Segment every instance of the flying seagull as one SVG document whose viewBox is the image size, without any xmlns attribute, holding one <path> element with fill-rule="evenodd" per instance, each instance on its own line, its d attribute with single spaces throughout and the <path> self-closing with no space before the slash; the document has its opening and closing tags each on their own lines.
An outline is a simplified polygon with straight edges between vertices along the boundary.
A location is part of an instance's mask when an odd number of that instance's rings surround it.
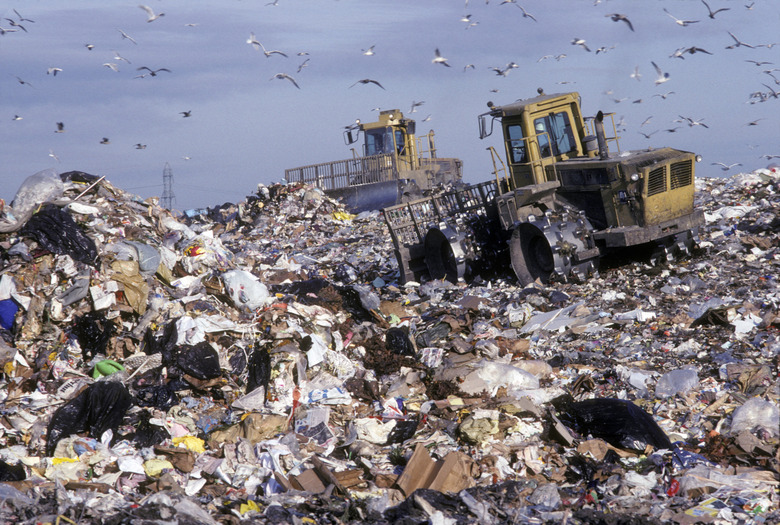
<svg viewBox="0 0 780 525">
<path fill-rule="evenodd" d="M 21 84 L 23 85 L 27 85 L 31 87 L 34 87 L 30 83 L 24 80 L 17 76 L 16 77 L 17 81 Z"/>
<path fill-rule="evenodd" d="M 631 31 L 635 31 L 632 24 L 625 14 L 615 13 L 611 13 L 613 14 L 608 14 L 604 16 L 606 17 L 610 17 L 612 21 L 619 22 L 617 21 L 622 21 L 626 23 Z"/>
<path fill-rule="evenodd" d="M 421 106 L 425 104 L 424 100 L 419 102 L 413 101 L 411 105 L 411 108 L 410 113 L 412 113 L 416 112 L 416 108 Z"/>
<path fill-rule="evenodd" d="M 110 144 L 110 142 L 109 138 L 105 137 L 104 136 L 100 142 L 100 144 L 105 144 L 103 145 Z"/>
<path fill-rule="evenodd" d="M 147 14 L 147 23 L 152 22 L 156 20 L 160 17 L 164 16 L 164 13 L 155 14 L 152 8 L 146 5 L 139 5 L 138 7 L 145 11 Z"/>
<path fill-rule="evenodd" d="M 268 80 L 279 79 L 286 79 L 290 81 L 296 88 L 300 89 L 300 88 L 294 78 L 284 73 L 278 73 L 273 76 Z"/>
<path fill-rule="evenodd" d="M 114 59 L 120 61 L 124 61 L 128 63 L 129 64 L 131 64 L 131 62 L 127 59 L 121 56 L 118 52 L 114 51 Z"/>
<path fill-rule="evenodd" d="M 25 18 L 15 9 L 13 9 L 14 12 L 17 16 L 21 22 L 27 21 L 28 22 L 35 23 L 35 21 L 27 18 Z"/>
<path fill-rule="evenodd" d="M 384 90 L 385 89 L 378 81 L 371 79 L 365 78 L 367 79 L 362 79 L 357 81 L 349 87 L 353 87 L 358 84 L 367 84 L 372 83 L 378 86 Z"/>
<path fill-rule="evenodd" d="M 158 75 L 157 74 L 157 73 L 163 71 L 167 72 L 171 72 L 169 69 L 165 68 L 161 68 L 154 70 L 148 67 L 144 66 L 137 68 L 137 71 L 145 70 L 149 71 L 149 74 L 145 73 L 138 76 L 135 78 L 142 78 L 148 75 L 153 77 Z"/>
<path fill-rule="evenodd" d="M 584 39 L 578 38 L 574 38 L 571 42 L 572 45 L 578 45 L 584 49 L 585 51 L 590 52 L 591 50 L 587 47 L 586 42 Z"/>
<path fill-rule="evenodd" d="M 727 31 L 730 36 L 732 37 L 735 42 L 735 43 L 731 45 L 726 47 L 725 49 L 735 49 L 733 48 L 744 46 L 752 49 L 754 46 L 748 44 L 740 41 L 734 34 L 729 31 Z"/>
<path fill-rule="evenodd" d="M 130 36 L 127 33 L 120 29 L 117 29 L 121 34 L 123 38 L 123 39 L 127 39 L 137 45 L 137 42 Z"/>
<path fill-rule="evenodd" d="M 639 72 L 639 67 L 635 65 L 634 72 L 630 74 L 630 78 L 634 78 L 638 81 L 641 81 L 641 76 L 642 76 Z"/>
<path fill-rule="evenodd" d="M 694 20 L 684 20 L 678 19 L 669 13 L 667 9 L 663 8 L 664 12 L 670 17 L 675 20 L 676 24 L 682 26 L 680 27 L 685 27 L 689 25 L 694 23 L 698 23 L 700 21 Z"/>
<path fill-rule="evenodd" d="M 135 149 L 146 149 L 147 145 L 139 143 L 138 143 L 134 145 Z"/>
<path fill-rule="evenodd" d="M 55 130 L 55 133 L 62 133 L 65 131 L 64 128 L 64 123 L 62 122 L 56 122 L 57 130 Z"/>
<path fill-rule="evenodd" d="M 118 67 L 119 66 L 115 63 L 110 63 L 106 62 L 108 63 L 103 63 L 102 65 L 111 69 L 116 72 L 119 72 Z"/>
<path fill-rule="evenodd" d="M 368 56 L 372 56 L 375 54 L 374 49 L 375 45 L 371 45 L 368 49 L 363 49 L 361 50 L 363 55 Z"/>
<path fill-rule="evenodd" d="M 647 139 L 648 139 L 654 134 L 658 132 L 658 130 L 657 130 L 648 134 L 640 131 L 639 133 L 645 137 Z"/>
<path fill-rule="evenodd" d="M 662 94 L 655 94 L 652 96 L 658 96 L 662 98 L 664 100 L 670 95 L 676 93 L 673 91 L 669 91 L 669 92 Z"/>
<path fill-rule="evenodd" d="M 447 67 L 452 67 L 447 63 L 447 59 L 441 56 L 440 52 L 438 48 L 436 48 L 435 51 L 435 57 L 432 61 L 432 63 L 437 64 L 435 63 L 441 64 Z"/>
<path fill-rule="evenodd" d="M 61 72 L 62 70 L 61 68 L 55 67 L 49 67 L 47 70 L 47 75 L 50 74 L 51 74 L 54 76 L 56 76 L 58 72 Z"/>
<path fill-rule="evenodd" d="M 187 110 L 189 111 L 183 111 L 178 114 L 184 115 L 183 116 L 183 118 L 186 118 L 191 116 L 191 110 Z"/>
<path fill-rule="evenodd" d="M 720 162 L 714 162 L 710 164 L 713 165 L 717 165 L 721 166 L 722 171 L 727 171 L 733 167 L 736 166 L 742 166 L 742 164 L 740 163 L 735 163 L 728 165 L 725 164 Z"/>
<path fill-rule="evenodd" d="M 702 0 L 702 2 L 706 7 L 708 11 L 708 14 L 709 18 L 714 19 L 716 14 L 722 11 L 730 10 L 730 8 L 720 8 L 713 11 L 707 3 L 706 1 Z"/>
<path fill-rule="evenodd" d="M 61 162 L 57 155 L 50 149 L 49 153 L 48 155 L 54 159 L 58 161 L 56 162 Z"/>
<path fill-rule="evenodd" d="M 307 67 L 310 60 L 311 59 L 307 58 L 300 64 L 299 65 L 297 69 L 297 73 L 300 73 L 304 67 Z"/>
<path fill-rule="evenodd" d="M 665 82 L 669 80 L 669 72 L 663 72 L 659 66 L 654 62 L 651 61 L 651 63 L 654 67 L 658 75 L 658 76 L 654 82 L 656 86 Z"/>
</svg>

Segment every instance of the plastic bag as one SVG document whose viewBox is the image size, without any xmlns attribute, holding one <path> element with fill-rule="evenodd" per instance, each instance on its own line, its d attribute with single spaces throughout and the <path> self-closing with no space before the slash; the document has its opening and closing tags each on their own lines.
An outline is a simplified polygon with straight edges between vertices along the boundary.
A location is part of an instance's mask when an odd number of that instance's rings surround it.
<svg viewBox="0 0 780 525">
<path fill-rule="evenodd" d="M 268 393 L 268 385 L 270 381 L 271 371 L 271 362 L 269 353 L 267 347 L 255 348 L 249 358 L 248 365 L 248 375 L 246 393 L 250 393 L 259 387 L 263 387 L 266 394 Z"/>
<path fill-rule="evenodd" d="M 61 178 L 54 169 L 47 169 L 38 172 L 26 178 L 18 190 L 11 204 L 15 213 L 21 215 L 33 209 L 38 205 L 45 202 L 56 199 L 63 195 L 64 191 L 64 185 Z"/>
<path fill-rule="evenodd" d="M 403 329 L 397 327 L 393 327 L 388 329 L 385 335 L 385 342 L 386 348 L 399 355 L 412 356 L 414 355 L 414 348 L 410 339 Z"/>
<path fill-rule="evenodd" d="M 221 376 L 221 370 L 217 351 L 208 342 L 204 341 L 194 345 L 188 345 L 180 346 L 177 350 L 176 363 L 183 372 L 198 379 L 203 380 L 213 379 Z"/>
<path fill-rule="evenodd" d="M 575 429 L 578 433 L 603 439 L 613 446 L 644 451 L 648 444 L 659 449 L 671 449 L 672 445 L 669 439 L 661 428 L 657 425 L 652 416 L 631 402 L 626 400 L 611 398 L 600 398 L 567 404 L 560 415 L 561 421 Z"/>
<path fill-rule="evenodd" d="M 86 432 L 95 439 L 99 439 L 106 430 L 116 430 L 122 422 L 125 414 L 132 404 L 132 397 L 121 383 L 110 381 L 101 381 L 91 385 L 77 396 L 55 411 L 50 421 L 47 432 L 46 454 L 52 456 L 60 439 L 75 434 Z"/>
<path fill-rule="evenodd" d="M 99 312 L 89 312 L 76 319 L 72 329 L 72 332 L 76 337 L 82 351 L 82 356 L 86 361 L 92 358 L 97 354 L 101 354 L 106 355 L 106 349 L 111 338 L 114 332 L 114 324 L 106 319 L 105 315 Z"/>
<path fill-rule="evenodd" d="M 94 241 L 83 232 L 68 213 L 54 205 L 46 205 L 41 210 L 34 214 L 21 230 L 22 234 L 32 237 L 44 248 L 52 253 L 70 255 L 72 259 L 79 261 L 94 267 L 98 266 L 98 252 Z"/>
<path fill-rule="evenodd" d="M 232 270 L 222 274 L 222 279 L 227 290 L 236 307 L 240 309 L 246 308 L 252 310 L 262 307 L 269 297 L 269 292 L 267 287 L 252 274 L 243 270 Z"/>
</svg>

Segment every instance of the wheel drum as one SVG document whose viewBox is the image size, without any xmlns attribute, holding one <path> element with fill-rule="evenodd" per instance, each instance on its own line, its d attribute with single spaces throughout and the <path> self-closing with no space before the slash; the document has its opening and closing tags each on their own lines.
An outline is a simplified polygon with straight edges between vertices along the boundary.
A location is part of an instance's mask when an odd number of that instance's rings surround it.
<svg viewBox="0 0 780 525">
<path fill-rule="evenodd" d="M 550 244 L 541 229 L 530 223 L 523 223 L 514 228 L 510 242 L 510 253 L 512 266 L 520 284 L 524 286 L 533 282 L 538 278 L 543 282 L 547 282 L 554 269 L 554 258 Z"/>
<path fill-rule="evenodd" d="M 529 222 L 517 224 L 513 231 L 510 241 L 510 253 L 512 266 L 521 285 L 525 286 L 538 279 L 545 284 L 553 278 L 566 280 L 571 276 L 581 277 L 589 273 L 595 273 L 598 262 L 598 253 L 587 253 L 594 245 L 590 234 L 592 227 L 586 218 L 574 216 L 564 212 L 551 220 L 552 216 Z"/>
<path fill-rule="evenodd" d="M 441 229 L 431 228 L 426 234 L 424 241 L 425 259 L 431 279 L 445 279 L 453 283 L 457 283 L 458 279 L 464 276 L 466 267 L 464 254 L 460 242 L 460 236 L 450 228 Z"/>
</svg>

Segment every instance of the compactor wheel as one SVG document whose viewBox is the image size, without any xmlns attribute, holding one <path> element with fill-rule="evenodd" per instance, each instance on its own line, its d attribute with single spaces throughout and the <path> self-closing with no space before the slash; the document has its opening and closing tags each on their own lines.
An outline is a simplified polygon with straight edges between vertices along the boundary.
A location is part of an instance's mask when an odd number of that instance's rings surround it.
<svg viewBox="0 0 780 525">
<path fill-rule="evenodd" d="M 464 278 L 466 266 L 464 253 L 461 244 L 461 235 L 449 228 L 431 228 L 426 234 L 424 241 L 425 259 L 431 279 L 443 279 L 457 284 L 459 278 Z"/>
<path fill-rule="evenodd" d="M 592 229 L 588 221 L 583 217 L 571 218 L 565 213 L 553 220 L 549 217 L 517 224 L 512 233 L 510 244 L 511 263 L 520 284 L 524 286 L 538 280 L 545 283 L 554 278 L 566 280 L 570 277 L 582 277 L 596 272 L 598 263 L 598 251 L 594 249 L 591 233 Z"/>
</svg>

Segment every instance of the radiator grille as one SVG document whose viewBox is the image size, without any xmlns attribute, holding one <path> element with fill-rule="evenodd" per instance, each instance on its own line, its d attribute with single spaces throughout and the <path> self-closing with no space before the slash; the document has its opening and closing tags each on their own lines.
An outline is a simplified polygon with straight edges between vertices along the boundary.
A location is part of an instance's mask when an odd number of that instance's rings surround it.
<svg viewBox="0 0 780 525">
<path fill-rule="evenodd" d="M 692 161 L 688 160 L 686 161 L 679 162 L 671 164 L 670 175 L 670 186 L 672 190 L 692 184 L 693 178 Z"/>
<path fill-rule="evenodd" d="M 662 166 L 649 171 L 647 182 L 647 196 L 653 196 L 664 192 L 667 190 L 666 177 L 666 166 Z"/>
</svg>

